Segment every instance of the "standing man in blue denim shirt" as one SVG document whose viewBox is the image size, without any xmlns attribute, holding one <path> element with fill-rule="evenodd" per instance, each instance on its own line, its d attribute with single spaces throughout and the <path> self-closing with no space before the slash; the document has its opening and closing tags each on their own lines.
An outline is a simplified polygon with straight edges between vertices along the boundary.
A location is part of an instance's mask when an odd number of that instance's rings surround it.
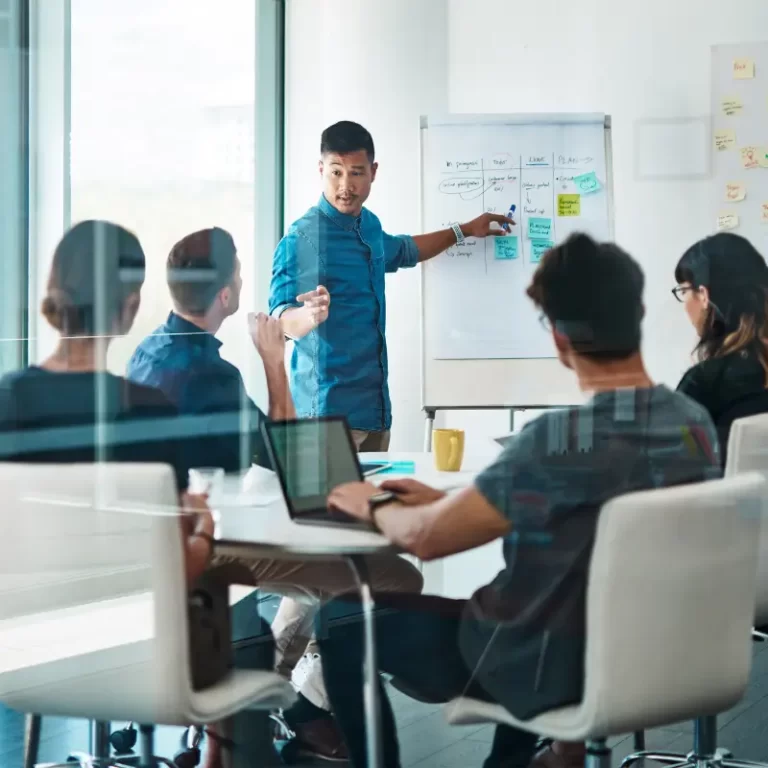
<svg viewBox="0 0 768 768">
<path fill-rule="evenodd" d="M 373 140 L 367 129 L 355 123 L 343 121 L 322 132 L 320 170 L 324 190 L 319 202 L 290 227 L 274 254 L 269 313 L 282 319 L 282 326 L 295 342 L 291 365 L 291 386 L 298 414 L 303 416 L 344 415 L 348 420 L 359 451 L 383 451 L 388 450 L 391 421 L 386 340 L 385 274 L 428 260 L 468 237 L 484 237 L 501 232 L 498 226 L 513 223 L 509 218 L 486 213 L 468 223 L 421 236 L 394 236 L 384 232 L 378 218 L 364 207 L 377 173 Z M 333 309 L 328 313 L 328 301 L 333 300 Z"/>
</svg>

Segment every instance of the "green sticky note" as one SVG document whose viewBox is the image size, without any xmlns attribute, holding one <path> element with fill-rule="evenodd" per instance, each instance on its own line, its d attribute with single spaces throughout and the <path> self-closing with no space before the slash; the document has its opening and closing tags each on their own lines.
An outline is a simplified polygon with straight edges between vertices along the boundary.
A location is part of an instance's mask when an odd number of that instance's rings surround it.
<svg viewBox="0 0 768 768">
<path fill-rule="evenodd" d="M 574 177 L 573 180 L 581 194 L 589 194 L 599 192 L 602 186 L 595 172 L 590 172 Z"/>
<path fill-rule="evenodd" d="M 528 219 L 528 237 L 531 239 L 550 239 L 552 232 L 552 218 L 532 217 Z"/>
<path fill-rule="evenodd" d="M 508 236 L 500 236 L 495 238 L 494 253 L 496 260 L 513 260 L 518 258 L 518 237 L 513 235 Z"/>
<path fill-rule="evenodd" d="M 580 204 L 581 196 L 578 194 L 560 194 L 557 196 L 558 202 L 558 216 L 563 217 L 576 217 L 580 216 Z"/>
<path fill-rule="evenodd" d="M 531 252 L 531 263 L 539 263 L 546 252 L 555 246 L 551 240 L 530 240 Z"/>
</svg>

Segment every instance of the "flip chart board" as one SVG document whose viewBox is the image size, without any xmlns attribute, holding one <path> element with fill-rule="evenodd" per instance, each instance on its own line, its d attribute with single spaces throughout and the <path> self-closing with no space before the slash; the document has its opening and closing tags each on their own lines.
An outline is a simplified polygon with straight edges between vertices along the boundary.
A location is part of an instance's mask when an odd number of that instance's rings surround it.
<svg viewBox="0 0 768 768">
<path fill-rule="evenodd" d="M 464 223 L 486 212 L 512 215 L 516 223 L 509 232 L 486 238 L 470 238 L 422 266 L 422 404 L 428 407 L 508 407 L 538 404 L 566 404 L 580 400 L 572 376 L 558 364 L 549 332 L 540 324 L 538 312 L 524 292 L 545 251 L 575 232 L 585 232 L 602 241 L 613 238 L 610 120 L 603 114 L 462 116 L 422 117 L 421 136 L 422 230 L 428 232 Z"/>
</svg>

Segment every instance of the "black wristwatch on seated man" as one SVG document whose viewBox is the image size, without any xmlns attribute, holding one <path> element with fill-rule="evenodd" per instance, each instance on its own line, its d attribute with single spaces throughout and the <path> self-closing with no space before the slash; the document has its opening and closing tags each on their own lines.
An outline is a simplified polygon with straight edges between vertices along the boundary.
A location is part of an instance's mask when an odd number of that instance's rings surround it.
<svg viewBox="0 0 768 768">
<path fill-rule="evenodd" d="M 381 530 L 376 522 L 375 515 L 377 509 L 398 500 L 396 494 L 390 491 L 382 491 L 370 497 L 368 502 L 369 504 L 370 520 L 374 529 L 381 534 Z"/>
</svg>

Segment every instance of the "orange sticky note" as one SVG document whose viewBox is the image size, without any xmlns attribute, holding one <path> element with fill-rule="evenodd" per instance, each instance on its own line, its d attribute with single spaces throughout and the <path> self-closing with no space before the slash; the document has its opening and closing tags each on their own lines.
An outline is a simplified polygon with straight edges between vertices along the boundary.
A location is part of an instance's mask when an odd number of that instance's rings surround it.
<svg viewBox="0 0 768 768">
<path fill-rule="evenodd" d="M 728 202 L 740 202 L 744 200 L 746 196 L 746 189 L 744 184 L 739 182 L 731 182 L 726 184 L 725 199 Z"/>
<path fill-rule="evenodd" d="M 753 79 L 755 76 L 755 65 L 753 60 L 749 58 L 739 58 L 734 60 L 733 65 L 733 75 L 734 79 Z"/>
<path fill-rule="evenodd" d="M 753 146 L 748 146 L 740 149 L 742 166 L 746 169 L 753 169 L 759 167 L 760 163 L 760 148 Z"/>
</svg>

